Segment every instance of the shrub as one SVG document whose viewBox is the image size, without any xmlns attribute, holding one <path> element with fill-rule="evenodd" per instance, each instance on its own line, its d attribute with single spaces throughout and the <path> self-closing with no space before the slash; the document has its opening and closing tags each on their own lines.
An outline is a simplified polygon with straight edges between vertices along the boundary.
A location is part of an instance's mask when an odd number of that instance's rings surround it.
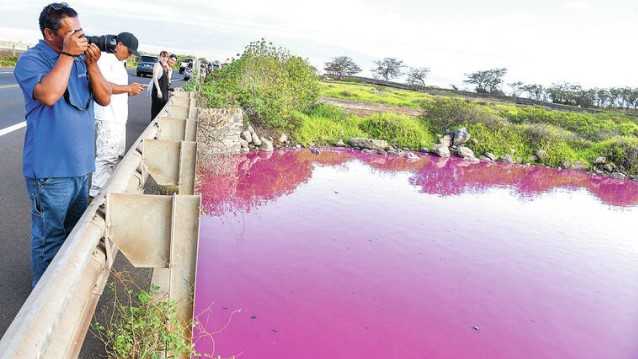
<svg viewBox="0 0 638 359">
<path fill-rule="evenodd" d="M 609 139 L 598 144 L 594 145 L 594 150 L 597 155 L 604 156 L 629 174 L 638 175 L 638 138 L 634 137 L 619 137 L 621 136 Z"/>
<path fill-rule="evenodd" d="M 403 148 L 419 149 L 425 146 L 431 146 L 435 141 L 434 135 L 430 131 L 422 122 L 415 118 L 403 115 L 388 113 L 375 114 L 363 119 L 358 127 L 368 134 L 370 138 L 382 139 L 395 146 Z"/>
<path fill-rule="evenodd" d="M 294 114 L 295 118 L 299 121 L 300 125 L 293 134 L 296 141 L 301 144 L 306 146 L 311 145 L 331 145 L 335 144 L 340 140 L 346 141 L 352 137 L 368 137 L 368 135 L 358 127 L 358 118 L 343 118 L 340 116 L 333 117 L 325 111 L 326 117 L 321 116 L 321 109 L 317 114 L 311 115 L 298 112 Z"/>
<path fill-rule="evenodd" d="M 507 124 L 505 120 L 489 109 L 488 107 L 475 104 L 469 101 L 455 98 L 446 98 L 440 97 L 424 104 L 425 115 L 426 119 L 430 121 L 434 129 L 440 132 L 446 132 L 456 127 L 465 126 L 472 124 L 482 124 L 490 128 L 496 128 L 501 127 Z"/>
<path fill-rule="evenodd" d="M 276 47 L 262 39 L 247 46 L 245 50 L 241 56 L 212 74 L 202 89 L 202 95 L 206 100 L 209 107 L 222 107 L 230 105 L 240 105 L 254 122 L 269 128 L 291 129 L 299 124 L 291 120 L 294 112 L 303 112 L 308 110 L 317 103 L 319 93 L 318 78 L 310 65 L 302 58 L 290 55 L 285 49 Z"/>
</svg>

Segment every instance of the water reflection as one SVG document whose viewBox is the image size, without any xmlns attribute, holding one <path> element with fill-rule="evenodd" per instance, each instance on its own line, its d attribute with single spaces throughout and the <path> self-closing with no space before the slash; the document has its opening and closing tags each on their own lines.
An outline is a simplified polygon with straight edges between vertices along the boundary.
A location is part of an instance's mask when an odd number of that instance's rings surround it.
<svg viewBox="0 0 638 359">
<path fill-rule="evenodd" d="M 272 153 L 257 152 L 233 156 L 220 156 L 197 168 L 197 190 L 202 196 L 203 210 L 210 215 L 218 215 L 231 211 L 248 211 L 262 204 L 293 192 L 296 188 L 311 178 L 314 166 L 339 166 L 351 160 L 358 160 L 379 171 L 386 173 L 411 172 L 410 182 L 424 193 L 445 196 L 458 195 L 468 191 L 479 192 L 495 187 L 508 187 L 522 197 L 531 198 L 558 188 L 576 190 L 584 188 L 606 204 L 616 206 L 633 206 L 638 204 L 638 183 L 590 175 L 584 171 L 560 170 L 538 166 L 526 166 L 491 163 L 471 164 L 458 159 L 442 159 L 437 157 L 421 156 L 417 159 L 361 153 L 357 151 L 331 149 L 315 154 L 307 150 L 291 151 L 279 151 Z"/>
</svg>

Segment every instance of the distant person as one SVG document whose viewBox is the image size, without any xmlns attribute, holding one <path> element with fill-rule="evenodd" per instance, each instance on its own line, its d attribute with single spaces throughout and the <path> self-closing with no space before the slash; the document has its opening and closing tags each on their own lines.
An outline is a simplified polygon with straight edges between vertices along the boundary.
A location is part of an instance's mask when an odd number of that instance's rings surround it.
<svg viewBox="0 0 638 359">
<path fill-rule="evenodd" d="M 139 83 L 128 84 L 128 73 L 125 66 L 125 61 L 132 55 L 138 56 L 138 40 L 132 33 L 124 32 L 117 35 L 117 42 L 114 53 L 103 53 L 97 65 L 107 81 L 111 83 L 112 90 L 111 103 L 105 107 L 95 104 L 96 133 L 96 169 L 92 179 L 89 195 L 93 197 L 97 196 L 105 186 L 120 158 L 124 155 L 126 142 L 126 126 L 128 115 L 128 96 L 138 96 L 145 88 Z"/>
<path fill-rule="evenodd" d="M 168 101 L 169 76 L 168 69 L 168 51 L 161 51 L 158 62 L 154 66 L 152 79 L 149 88 L 151 88 L 151 99 L 152 103 L 151 110 L 151 120 L 153 120 L 161 111 Z"/>
<path fill-rule="evenodd" d="M 177 56 L 174 54 L 170 54 L 168 58 L 168 63 L 167 61 L 168 69 L 168 73 L 169 87 L 172 82 L 173 69 L 177 62 Z"/>
<path fill-rule="evenodd" d="M 106 106 L 111 102 L 111 86 L 103 77 L 97 64 L 102 54 L 97 46 L 89 43 L 85 37 L 76 11 L 64 3 L 52 3 L 43 9 L 39 18 L 39 27 L 44 39 L 25 52 L 18 61 L 14 71 L 15 77 L 23 93 L 25 104 L 27 126 L 23 154 L 23 172 L 31 202 L 32 258 L 32 285 L 35 286 L 75 225 L 87 207 L 88 201 L 88 175 L 95 170 L 94 146 L 95 126 L 93 102 Z"/>
</svg>

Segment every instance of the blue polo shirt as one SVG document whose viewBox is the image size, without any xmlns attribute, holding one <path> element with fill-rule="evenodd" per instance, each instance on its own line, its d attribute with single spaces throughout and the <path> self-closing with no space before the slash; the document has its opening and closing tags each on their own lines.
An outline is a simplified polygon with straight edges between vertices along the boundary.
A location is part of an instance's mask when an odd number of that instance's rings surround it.
<svg viewBox="0 0 638 359">
<path fill-rule="evenodd" d="M 34 178 L 61 177 L 72 177 L 85 175 L 95 170 L 95 125 L 92 94 L 90 90 L 87 67 L 83 57 L 76 58 L 69 78 L 67 92 L 54 105 L 49 107 L 34 98 L 34 88 L 53 68 L 59 56 L 47 43 L 41 40 L 38 44 L 23 54 L 16 64 L 14 75 L 24 95 L 27 126 L 23 154 L 23 173 L 25 177 Z"/>
</svg>

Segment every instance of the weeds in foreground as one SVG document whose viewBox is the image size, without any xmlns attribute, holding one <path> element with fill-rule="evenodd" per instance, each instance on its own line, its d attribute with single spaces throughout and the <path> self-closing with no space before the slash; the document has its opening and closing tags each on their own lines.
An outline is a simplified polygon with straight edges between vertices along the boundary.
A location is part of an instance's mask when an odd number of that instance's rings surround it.
<svg viewBox="0 0 638 359">
<path fill-rule="evenodd" d="M 109 315 L 102 321 L 95 321 L 91 329 L 95 336 L 104 343 L 108 357 L 113 359 L 136 358 L 142 359 L 169 358 L 178 358 L 196 355 L 190 340 L 190 326 L 186 326 L 178 320 L 175 302 L 159 295 L 158 288 L 152 288 L 148 291 L 138 288 L 126 272 L 113 272 L 112 276 L 116 281 L 108 286 L 112 292 L 113 302 Z"/>
</svg>

